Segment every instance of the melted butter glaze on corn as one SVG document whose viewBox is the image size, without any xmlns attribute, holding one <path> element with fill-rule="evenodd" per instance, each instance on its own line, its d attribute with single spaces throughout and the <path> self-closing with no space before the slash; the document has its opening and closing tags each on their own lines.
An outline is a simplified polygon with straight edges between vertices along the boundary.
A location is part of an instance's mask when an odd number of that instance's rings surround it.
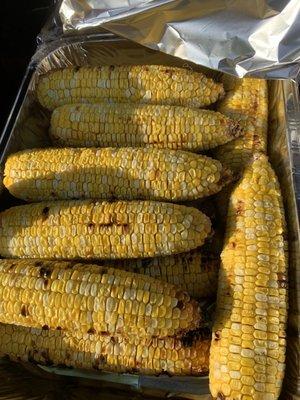
<svg viewBox="0 0 300 400">
<path fill-rule="evenodd" d="M 81 149 L 77 148 L 53 149 L 48 149 L 25 150 L 10 156 L 6 162 L 4 183 L 8 189 L 15 197 L 33 201 L 59 199 L 82 199 L 86 198 L 101 199 L 147 199 L 173 201 L 188 200 L 207 196 L 218 192 L 230 179 L 230 173 L 222 167 L 221 163 L 208 157 L 187 152 L 161 149 L 123 148 L 106 148 L 102 149 L 90 148 Z"/>
<path fill-rule="evenodd" d="M 201 319 L 200 308 L 196 301 L 190 299 L 189 295 L 173 285 L 159 281 L 148 276 L 131 273 L 127 271 L 93 265 L 55 261 L 13 260 L 0 260 L 0 321 L 4 323 L 13 323 L 25 326 L 41 328 L 45 325 L 51 329 L 59 328 L 72 332 L 77 330 L 83 334 L 93 332 L 100 334 L 111 335 L 121 334 L 128 335 L 137 335 L 143 337 L 161 337 L 181 335 L 187 331 L 199 327 Z"/>
<path fill-rule="evenodd" d="M 100 335 L 91 333 L 82 335 L 77 330 L 71 333 L 61 330 L 45 330 L 12 325 L 0 324 L 0 355 L 7 356 L 13 361 L 34 362 L 44 365 L 57 365 L 85 369 L 93 369 L 114 372 L 141 373 L 150 375 L 164 373 L 175 375 L 193 375 L 197 376 L 207 374 L 210 344 L 210 340 L 197 334 L 193 340 L 185 338 L 167 338 L 161 339 L 157 338 L 145 339 L 134 335 L 129 338 Z"/>
<path fill-rule="evenodd" d="M 199 211 L 193 208 L 167 203 L 144 201 L 95 202 L 90 200 L 84 201 L 67 201 L 45 202 L 14 207 L 0 213 L 0 253 L 3 257 L 71 259 L 83 258 L 96 259 L 136 258 L 140 258 L 174 254 L 190 250 L 202 245 L 211 230 L 211 224 L 209 218 Z"/>
<path fill-rule="evenodd" d="M 127 102 L 151 104 L 160 104 L 184 106 L 201 107 L 211 104 L 224 95 L 223 85 L 215 82 L 201 73 L 182 68 L 153 65 L 139 65 L 133 66 L 125 65 L 123 66 L 112 66 L 69 68 L 51 71 L 41 76 L 37 85 L 37 96 L 42 106 L 52 110 L 61 105 L 73 103 L 98 103 L 103 101 L 112 102 Z"/>
<path fill-rule="evenodd" d="M 232 192 L 230 200 L 225 237 L 225 244 L 221 257 L 216 318 L 214 326 L 210 358 L 210 389 L 214 398 L 232 400 L 274 400 L 278 399 L 284 374 L 285 364 L 287 301 L 287 261 L 284 235 L 285 229 L 284 210 L 278 180 L 265 155 L 256 154 L 251 164 L 247 166 L 240 181 Z"/>
<path fill-rule="evenodd" d="M 217 260 L 204 257 L 202 257 L 200 250 L 196 249 L 197 250 L 170 256 L 133 260 L 105 261 L 105 265 L 108 265 L 129 271 L 150 276 L 157 279 L 173 284 L 188 292 L 191 297 L 198 298 L 211 297 L 215 295 L 217 288 L 217 280 L 219 264 Z"/>
<path fill-rule="evenodd" d="M 240 79 L 223 75 L 223 82 L 225 87 L 228 91 L 224 99 L 220 103 L 218 110 L 236 121 L 240 124 L 243 132 L 242 136 L 217 148 L 214 153 L 215 157 L 234 172 L 240 172 L 250 160 L 255 151 L 266 152 L 267 142 L 268 116 L 268 92 L 267 81 L 259 79 L 247 78 Z"/>
<path fill-rule="evenodd" d="M 107 147 L 111 146 L 126 147 L 149 147 L 187 150 L 196 151 L 206 150 L 228 142 L 241 135 L 241 130 L 237 122 L 217 112 L 206 110 L 200 110 L 184 107 L 180 107 L 156 105 L 131 104 L 127 103 L 114 105 L 100 104 L 67 104 L 54 110 L 51 119 L 50 134 L 54 144 L 59 146 L 82 147 Z"/>
</svg>

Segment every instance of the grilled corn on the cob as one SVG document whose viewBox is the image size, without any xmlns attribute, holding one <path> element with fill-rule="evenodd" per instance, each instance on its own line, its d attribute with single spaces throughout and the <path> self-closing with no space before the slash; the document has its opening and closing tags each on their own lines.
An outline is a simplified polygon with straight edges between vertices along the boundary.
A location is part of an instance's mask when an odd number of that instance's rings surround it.
<svg viewBox="0 0 300 400">
<path fill-rule="evenodd" d="M 217 260 L 206 257 L 202 257 L 199 249 L 196 250 L 171 256 L 160 257 L 134 260 L 105 261 L 105 265 L 108 265 L 129 271 L 147 275 L 152 277 L 175 285 L 188 292 L 190 296 L 197 298 L 210 297 L 215 295 L 217 287 L 218 265 Z"/>
<path fill-rule="evenodd" d="M 118 372 L 124 372 L 150 374 L 168 373 L 174 375 L 202 375 L 208 373 L 208 363 L 210 343 L 205 334 L 201 338 L 196 332 L 194 339 L 192 332 L 182 339 L 176 338 L 167 338 L 161 339 L 157 338 L 145 339 L 134 336 L 129 338 L 99 335 L 91 333 L 82 335 L 76 331 L 71 333 L 61 330 L 45 330 L 12 325 L 0 324 L 0 356 L 9 356 L 11 360 L 36 362 L 46 365 L 64 365 L 70 367 Z"/>
<path fill-rule="evenodd" d="M 240 172 L 243 167 L 248 163 L 251 158 L 253 153 L 257 151 L 266 152 L 267 140 L 268 116 L 268 89 L 266 80 L 247 78 L 240 79 L 227 76 L 223 76 L 223 82 L 228 92 L 218 108 L 220 112 L 239 122 L 243 131 L 242 136 L 228 143 L 217 148 L 214 153 L 215 157 L 234 172 Z"/>
<path fill-rule="evenodd" d="M 241 135 L 241 130 L 238 123 L 220 113 L 213 111 L 171 106 L 134 104 L 125 103 L 116 105 L 101 104 L 73 104 L 61 106 L 54 110 L 51 119 L 50 135 L 54 143 L 60 146 L 87 147 L 108 147 L 112 146 L 125 147 L 147 147 L 164 148 L 197 151 L 206 150 L 228 142 Z"/>
<path fill-rule="evenodd" d="M 10 192 L 16 197 L 31 201 L 61 199 L 82 199 L 86 198 L 103 199 L 147 199 L 173 201 L 187 200 L 203 197 L 218 192 L 230 179 L 230 173 L 222 167 L 221 163 L 208 157 L 188 152 L 160 149 L 124 148 L 107 148 L 103 149 L 89 148 L 75 148 L 53 149 L 45 149 L 27 150 L 11 155 L 6 162 L 4 183 Z"/>
<path fill-rule="evenodd" d="M 110 103 L 127 102 L 150 104 L 158 104 L 199 107 L 208 105 L 216 101 L 224 95 L 223 85 L 215 82 L 201 73 L 182 68 L 153 65 L 125 65 L 121 66 L 112 66 L 69 68 L 51 71 L 41 76 L 37 85 L 37 96 L 42 106 L 52 110 L 61 105 L 79 103 L 97 103 L 105 101 Z"/>
<path fill-rule="evenodd" d="M 75 259 L 80 258 L 139 258 L 168 255 L 188 251 L 202 245 L 211 230 L 211 226 L 209 218 L 199 211 L 193 208 L 173 204 L 147 201 L 136 201 L 128 202 L 122 201 L 109 203 L 86 200 L 87 201 L 68 201 L 46 202 L 13 207 L 0 213 L 0 253 L 3 257 Z"/>
<path fill-rule="evenodd" d="M 213 336 L 210 357 L 210 389 L 214 398 L 233 400 L 276 400 L 279 395 L 284 373 L 286 338 L 285 329 L 287 313 L 287 262 L 285 248 L 285 226 L 283 205 L 278 181 L 265 155 L 256 154 L 251 164 L 247 166 L 241 179 L 231 195 L 226 227 L 225 244 L 221 258 L 216 319 L 213 330 Z"/>
<path fill-rule="evenodd" d="M 187 331 L 199 327 L 201 320 L 200 308 L 196 300 L 191 300 L 188 294 L 175 286 L 144 275 L 136 274 L 127 271 L 93 265 L 57 261 L 15 260 L 0 260 L 0 296 L 1 310 L 0 321 L 4 323 L 11 323 L 25 326 L 41 328 L 45 326 L 51 329 L 61 328 L 70 332 L 77 331 L 83 334 L 92 332 L 111 336 L 119 334 L 128 335 L 138 335 L 142 337 L 161 337 L 181 335 Z"/>
</svg>

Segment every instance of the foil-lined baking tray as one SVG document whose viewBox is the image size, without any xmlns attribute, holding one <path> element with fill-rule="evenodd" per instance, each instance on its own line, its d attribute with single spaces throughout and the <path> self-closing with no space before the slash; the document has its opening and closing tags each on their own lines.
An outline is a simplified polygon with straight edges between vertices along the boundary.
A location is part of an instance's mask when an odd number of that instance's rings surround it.
<svg viewBox="0 0 300 400">
<path fill-rule="evenodd" d="M 53 69 L 72 65 L 81 66 L 86 65 L 97 66 L 107 64 L 161 64 L 187 67 L 202 71 L 216 79 L 220 78 L 220 73 L 139 45 L 129 41 L 109 35 L 93 35 L 51 42 L 48 46 L 48 54 L 44 45 L 29 66 L 9 119 L 0 140 L 0 161 L 2 165 L 9 154 L 22 149 L 49 146 L 48 131 L 50 114 L 39 106 L 36 100 L 34 90 L 39 75 Z M 269 82 L 270 109 L 269 114 L 269 157 L 280 180 L 288 224 L 289 238 L 290 265 L 289 269 L 290 301 L 288 334 L 287 367 L 282 399 L 296 399 L 300 392 L 300 241 L 299 221 L 300 201 L 300 110 L 298 88 L 295 82 L 288 80 L 282 81 L 274 80 Z M 61 389 L 68 381 L 71 386 L 75 381 L 77 385 L 85 385 L 89 382 L 98 392 L 111 387 L 115 391 L 121 390 L 120 398 L 133 398 L 147 395 L 172 398 L 184 397 L 205 400 L 210 399 L 207 377 L 190 377 L 148 376 L 128 374 L 103 373 L 95 371 L 84 371 L 67 368 L 35 367 L 30 366 L 30 372 L 36 374 L 36 385 L 32 385 L 32 391 L 36 391 L 34 398 L 46 398 L 41 396 L 39 380 L 47 377 L 52 378 L 60 376 L 51 387 L 56 394 L 53 398 L 60 398 Z M 17 385 L 12 384 L 10 390 L 15 391 L 16 395 L 1 397 L 1 386 L 5 380 L 0 379 L 0 398 L 29 398 L 19 394 L 17 386 L 20 385 L 19 367 L 7 362 L 0 364 L 0 377 L 6 366 L 13 376 L 15 370 L 18 376 Z M 1 209 L 21 203 L 4 191 L 0 204 Z M 74 399 L 87 399 L 86 395 L 79 390 Z"/>
</svg>

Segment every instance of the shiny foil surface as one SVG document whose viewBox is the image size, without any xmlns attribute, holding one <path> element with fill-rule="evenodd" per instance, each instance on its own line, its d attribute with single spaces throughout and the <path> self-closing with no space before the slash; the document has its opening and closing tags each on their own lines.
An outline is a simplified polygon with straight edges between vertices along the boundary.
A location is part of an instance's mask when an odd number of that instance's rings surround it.
<svg viewBox="0 0 300 400">
<path fill-rule="evenodd" d="M 271 79 L 286 78 L 296 79 L 299 73 L 300 51 L 300 0 L 295 0 L 62 0 L 58 10 L 65 34 L 88 33 L 96 33 L 104 29 L 143 45 L 203 66 L 241 77 L 248 75 Z"/>
</svg>

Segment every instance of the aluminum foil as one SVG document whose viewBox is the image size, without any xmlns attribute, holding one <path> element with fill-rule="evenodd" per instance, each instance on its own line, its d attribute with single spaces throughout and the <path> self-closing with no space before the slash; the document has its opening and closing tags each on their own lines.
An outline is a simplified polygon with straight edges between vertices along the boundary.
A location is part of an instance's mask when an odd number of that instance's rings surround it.
<svg viewBox="0 0 300 400">
<path fill-rule="evenodd" d="M 294 0 L 107 0 L 62 0 L 59 11 L 65 33 L 83 32 L 96 32 L 102 28 L 143 45 L 207 67 L 241 77 L 248 75 L 270 78 L 297 78 L 300 74 L 300 0 Z"/>
</svg>

